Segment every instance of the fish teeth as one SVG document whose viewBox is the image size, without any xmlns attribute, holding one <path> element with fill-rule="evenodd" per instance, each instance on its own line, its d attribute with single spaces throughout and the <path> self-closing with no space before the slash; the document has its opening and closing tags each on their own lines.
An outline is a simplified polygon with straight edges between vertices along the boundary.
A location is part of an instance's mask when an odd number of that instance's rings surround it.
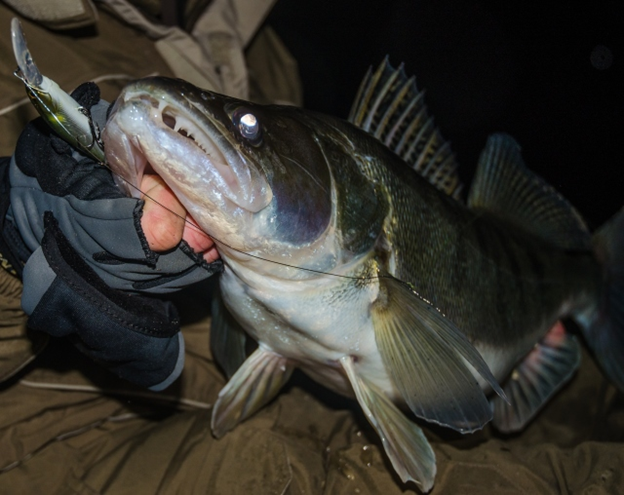
<svg viewBox="0 0 624 495">
<path fill-rule="evenodd" d="M 204 143 L 200 142 L 195 136 L 197 129 L 194 129 L 192 125 L 183 125 L 186 123 L 180 118 L 175 118 L 175 123 L 173 129 L 174 131 L 179 133 L 192 140 L 204 153 L 208 154 L 207 148 Z M 193 131 L 189 130 L 193 128 Z"/>
</svg>

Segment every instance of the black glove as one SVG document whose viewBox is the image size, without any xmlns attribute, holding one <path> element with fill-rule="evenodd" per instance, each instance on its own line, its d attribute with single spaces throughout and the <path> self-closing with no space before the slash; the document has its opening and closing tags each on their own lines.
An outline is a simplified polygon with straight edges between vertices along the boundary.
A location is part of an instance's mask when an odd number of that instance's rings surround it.
<svg viewBox="0 0 624 495">
<path fill-rule="evenodd" d="M 169 385 L 180 374 L 183 365 L 184 349 L 177 313 L 172 303 L 137 293 L 166 293 L 205 279 L 223 268 L 220 261 L 208 264 L 182 241 L 178 248 L 161 255 L 150 250 L 140 225 L 143 201 L 122 196 L 107 168 L 78 153 L 50 131 L 40 118 L 28 125 L 19 138 L 15 153 L 9 165 L 6 160 L 0 166 L 0 185 L 3 189 L 0 216 L 2 263 L 23 278 L 22 308 L 30 315 L 29 326 L 55 336 L 69 336 L 80 350 L 121 377 L 137 384 L 159 390 Z M 72 96 L 91 112 L 95 121 L 104 122 L 108 104 L 99 100 L 99 90 L 95 84 L 88 83 L 79 87 Z"/>
</svg>

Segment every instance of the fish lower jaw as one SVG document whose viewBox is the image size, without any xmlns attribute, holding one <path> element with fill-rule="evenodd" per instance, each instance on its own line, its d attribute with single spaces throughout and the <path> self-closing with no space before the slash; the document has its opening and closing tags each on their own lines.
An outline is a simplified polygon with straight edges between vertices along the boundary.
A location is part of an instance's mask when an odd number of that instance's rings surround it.
<svg viewBox="0 0 624 495">
<path fill-rule="evenodd" d="M 136 136 L 131 138 L 113 119 L 107 126 L 104 131 L 107 143 L 106 147 L 109 166 L 114 174 L 115 181 L 120 189 L 128 195 L 137 199 L 151 200 L 152 204 L 163 208 L 169 211 L 171 215 L 155 215 L 164 222 L 172 221 L 170 235 L 179 236 L 197 253 L 204 253 L 204 258 L 209 262 L 219 258 L 218 252 L 213 248 L 214 242 L 205 232 L 194 219 L 192 214 L 163 179 L 154 181 L 154 176 L 161 176 L 142 148 L 142 144 Z M 149 218 L 155 218 L 146 214 L 148 204 L 143 210 L 146 223 L 140 222 L 147 233 L 154 225 L 150 223 Z M 181 228 L 179 220 L 174 220 L 174 216 L 185 219 L 185 224 Z M 159 246 L 160 238 L 151 238 L 155 246 Z M 206 252 L 207 249 L 213 249 L 213 253 Z"/>
</svg>

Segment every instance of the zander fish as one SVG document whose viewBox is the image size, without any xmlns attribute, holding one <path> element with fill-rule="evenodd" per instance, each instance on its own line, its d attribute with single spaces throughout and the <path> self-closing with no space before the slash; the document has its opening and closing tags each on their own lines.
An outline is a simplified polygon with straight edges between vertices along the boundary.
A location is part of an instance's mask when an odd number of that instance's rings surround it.
<svg viewBox="0 0 624 495">
<path fill-rule="evenodd" d="M 619 214 L 592 238 L 579 214 L 556 191 L 525 167 L 517 143 L 507 135 L 493 135 L 486 144 L 466 204 L 461 201 L 453 154 L 431 122 L 414 80 L 385 62 L 365 79 L 349 122 L 293 107 L 259 105 L 202 90 L 184 81 L 150 77 L 128 85 L 118 99 L 102 135 L 108 164 L 135 187 L 146 171 L 159 173 L 201 228 L 215 240 L 225 268 L 220 280 L 222 303 L 213 314 L 212 342 L 215 355 L 230 377 L 213 410 L 212 429 L 218 438 L 272 399 L 297 367 L 330 389 L 357 399 L 402 481 L 413 480 L 426 492 L 433 486 L 436 471 L 435 456 L 420 427 L 403 412 L 466 433 L 480 429 L 491 419 L 501 431 L 519 431 L 570 377 L 580 361 L 579 342 L 558 323 L 562 317 L 575 317 L 608 376 L 624 390 L 624 271 L 624 214 Z M 249 357 L 245 353 L 246 334 L 259 344 Z"/>
</svg>

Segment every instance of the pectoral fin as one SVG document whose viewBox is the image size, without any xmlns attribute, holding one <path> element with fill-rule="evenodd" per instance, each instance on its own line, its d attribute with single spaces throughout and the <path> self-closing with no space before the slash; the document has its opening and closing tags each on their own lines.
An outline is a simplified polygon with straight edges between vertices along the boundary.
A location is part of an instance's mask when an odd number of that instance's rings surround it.
<svg viewBox="0 0 624 495">
<path fill-rule="evenodd" d="M 466 433 L 481 429 L 492 417 L 492 412 L 484 393 L 469 368 L 467 362 L 504 399 L 504 394 L 482 357 L 456 326 L 439 311 L 419 296 L 400 280 L 382 276 L 380 280 L 380 297 L 371 310 L 377 344 L 384 363 L 399 391 L 410 408 L 419 417 Z"/>
<path fill-rule="evenodd" d="M 436 472 L 436 466 L 435 455 L 428 441 L 419 427 L 411 421 L 381 392 L 372 384 L 359 377 L 355 371 L 352 358 L 343 356 L 341 363 L 347 375 L 354 390 L 356 397 L 368 420 L 381 438 L 385 451 L 403 482 L 412 481 L 418 484 L 422 491 L 427 492 L 432 488 Z"/>
<path fill-rule="evenodd" d="M 214 436 L 219 438 L 270 401 L 275 396 L 290 377 L 294 368 L 287 359 L 272 352 L 259 347 L 240 367 L 221 391 L 213 409 L 211 425 Z"/>
<path fill-rule="evenodd" d="M 247 338 L 245 331 L 232 316 L 224 305 L 218 290 L 213 297 L 212 306 L 212 317 L 210 339 L 211 348 L 214 358 L 223 369 L 230 379 L 246 359 L 246 352 L 245 350 Z"/>
<path fill-rule="evenodd" d="M 527 424 L 544 405 L 570 378 L 579 365 L 581 354 L 579 344 L 574 336 L 566 334 L 562 324 L 558 322 L 542 341 L 538 344 L 534 348 L 514 370 L 510 378 L 504 386 L 504 390 L 511 403 L 506 403 L 497 397 L 493 399 L 494 411 L 493 423 L 498 430 L 507 433 L 519 431 Z"/>
</svg>

